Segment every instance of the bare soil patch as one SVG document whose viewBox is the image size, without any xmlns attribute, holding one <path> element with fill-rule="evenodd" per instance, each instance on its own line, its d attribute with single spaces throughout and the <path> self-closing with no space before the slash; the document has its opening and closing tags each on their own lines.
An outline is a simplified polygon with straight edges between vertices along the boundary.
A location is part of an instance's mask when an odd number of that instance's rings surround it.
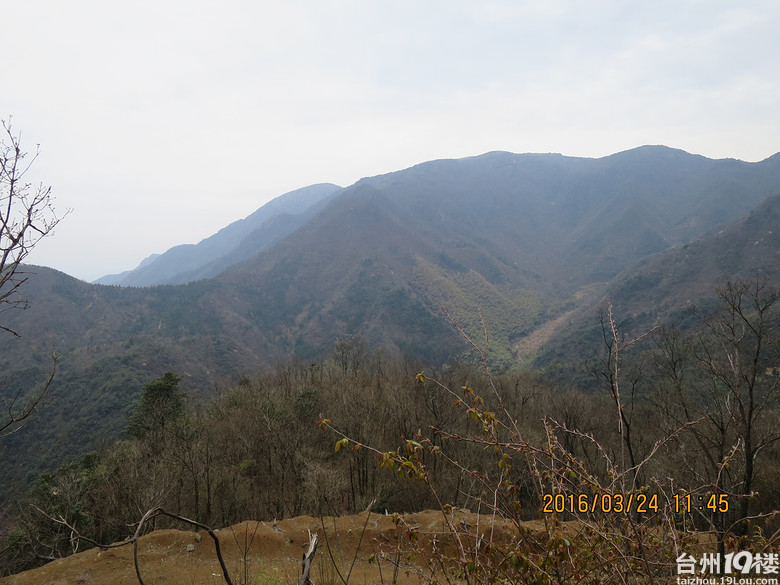
<svg viewBox="0 0 780 585">
<path fill-rule="evenodd" d="M 309 544 L 308 531 L 319 533 L 320 543 L 312 569 L 312 580 L 319 585 L 340 584 L 337 569 L 346 577 L 354 560 L 350 581 L 356 585 L 393 582 L 415 584 L 424 582 L 418 568 L 425 565 L 424 559 L 408 559 L 410 527 L 415 527 L 423 543 L 435 538 L 445 546 L 448 539 L 443 513 L 438 510 L 401 515 L 402 523 L 397 523 L 392 516 L 364 513 L 351 516 L 323 519 L 303 516 L 277 522 L 246 521 L 232 527 L 216 531 L 234 585 L 279 585 L 296 584 L 300 575 L 302 557 Z M 212 540 L 206 532 L 166 529 L 150 533 L 139 540 L 140 567 L 146 585 L 215 585 L 225 583 Z M 137 581 L 134 567 L 132 545 L 104 550 L 92 549 L 52 562 L 40 568 L 0 579 L 0 585 L 136 585 Z M 460 528 L 467 527 L 477 535 L 489 529 L 490 517 L 458 510 L 450 517 Z M 542 528 L 529 522 L 528 529 Z"/>
</svg>

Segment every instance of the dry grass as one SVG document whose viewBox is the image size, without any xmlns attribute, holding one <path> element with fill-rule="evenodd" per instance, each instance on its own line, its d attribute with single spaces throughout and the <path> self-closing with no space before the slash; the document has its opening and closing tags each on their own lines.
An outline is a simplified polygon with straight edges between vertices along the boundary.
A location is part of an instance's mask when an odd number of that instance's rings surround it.
<svg viewBox="0 0 780 585">
<path fill-rule="evenodd" d="M 345 577 L 357 549 L 356 563 L 349 582 L 358 585 L 392 582 L 394 570 L 390 561 L 400 559 L 401 566 L 396 573 L 398 583 L 418 584 L 422 580 L 404 554 L 398 555 L 397 551 L 407 546 L 405 531 L 396 527 L 392 516 L 372 514 L 366 526 L 366 513 L 345 517 L 323 519 L 334 561 L 330 557 L 325 542 L 320 519 L 304 516 L 277 522 L 244 522 L 233 527 L 217 531 L 234 585 L 284 585 L 297 583 L 300 572 L 300 560 L 308 545 L 308 530 L 321 534 L 321 542 L 313 567 L 313 579 L 319 585 L 336 585 L 341 583 L 336 565 Z M 211 539 L 204 533 L 169 529 L 156 531 L 140 539 L 140 557 L 142 574 L 147 585 L 216 585 L 224 583 Z M 92 549 L 48 564 L 40 568 L 0 579 L 0 585 L 137 585 L 132 558 L 132 547 L 104 550 Z M 420 538 L 441 537 L 445 530 L 441 512 L 429 511 L 403 516 L 407 525 L 419 527 Z M 249 580 L 244 583 L 243 548 L 251 540 L 247 557 Z M 475 514 L 463 513 L 460 521 L 475 526 L 480 525 Z M 358 545 L 364 525 L 366 530 L 358 551 Z M 381 562 L 368 562 L 372 554 Z"/>
</svg>

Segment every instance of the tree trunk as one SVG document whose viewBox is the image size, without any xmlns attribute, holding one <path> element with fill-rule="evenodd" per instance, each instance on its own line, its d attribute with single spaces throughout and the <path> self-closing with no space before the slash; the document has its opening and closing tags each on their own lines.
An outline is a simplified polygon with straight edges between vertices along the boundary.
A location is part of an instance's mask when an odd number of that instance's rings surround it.
<svg viewBox="0 0 780 585">
<path fill-rule="evenodd" d="M 318 543 L 318 536 L 309 532 L 309 548 L 303 557 L 302 564 L 303 572 L 298 585 L 313 585 L 309 577 L 311 568 L 311 564 L 315 555 Z"/>
</svg>

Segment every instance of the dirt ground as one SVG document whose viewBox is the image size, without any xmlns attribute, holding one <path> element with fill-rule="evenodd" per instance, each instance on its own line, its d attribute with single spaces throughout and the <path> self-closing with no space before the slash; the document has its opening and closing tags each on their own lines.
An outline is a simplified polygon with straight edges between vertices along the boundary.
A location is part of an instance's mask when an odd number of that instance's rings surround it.
<svg viewBox="0 0 780 585">
<path fill-rule="evenodd" d="M 217 532 L 227 568 L 234 585 L 280 585 L 297 584 L 301 571 L 301 559 L 309 544 L 308 531 L 319 533 L 320 542 L 311 571 L 311 579 L 318 585 L 331 585 L 342 583 L 337 570 L 346 578 L 354 559 L 349 582 L 358 585 L 385 583 L 416 584 L 425 581 L 419 573 L 420 558 L 415 563 L 406 558 L 409 548 L 409 527 L 416 527 L 421 543 L 433 538 L 443 542 L 447 538 L 441 511 L 402 515 L 403 522 L 398 527 L 391 516 L 364 513 L 341 518 L 324 518 L 324 532 L 321 519 L 303 516 L 278 522 L 245 522 Z M 155 531 L 139 540 L 139 564 L 145 585 L 215 585 L 225 583 L 212 540 L 207 532 L 166 529 Z M 92 549 L 50 563 L 40 568 L 0 579 L 0 585 L 134 585 L 138 583 L 133 563 L 133 547 L 127 546 L 103 550 Z M 489 518 L 461 511 L 453 513 L 453 521 L 481 533 L 480 526 L 487 526 Z"/>
</svg>

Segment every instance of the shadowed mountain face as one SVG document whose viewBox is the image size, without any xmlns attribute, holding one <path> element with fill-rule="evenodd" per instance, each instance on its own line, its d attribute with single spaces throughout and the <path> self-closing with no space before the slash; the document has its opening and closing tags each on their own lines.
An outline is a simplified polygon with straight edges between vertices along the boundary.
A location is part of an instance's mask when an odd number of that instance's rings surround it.
<svg viewBox="0 0 780 585">
<path fill-rule="evenodd" d="M 648 331 L 657 325 L 670 325 L 682 330 L 697 323 L 697 318 L 690 312 L 694 306 L 707 307 L 714 302 L 716 288 L 724 288 L 729 281 L 740 279 L 751 280 L 760 274 L 770 286 L 780 287 L 780 194 L 766 199 L 747 215 L 723 227 L 716 227 L 690 243 L 680 244 L 641 260 L 619 275 L 600 291 L 576 305 L 546 338 L 546 345 L 539 349 L 535 363 L 536 367 L 572 362 L 571 357 L 582 354 L 583 340 L 598 338 L 601 333 L 597 312 L 611 303 L 616 317 L 632 335 Z M 571 373 L 572 367 L 563 367 L 564 373 Z"/>
<path fill-rule="evenodd" d="M 779 255 L 756 244 L 750 223 L 775 214 L 769 196 L 780 193 L 780 155 L 759 163 L 708 159 L 664 147 L 645 147 L 598 159 L 496 152 L 465 159 L 428 162 L 399 172 L 363 179 L 347 189 L 321 184 L 287 194 L 196 245 L 173 248 L 116 281 L 129 287 L 90 285 L 49 269 L 35 269 L 24 289 L 31 301 L 30 310 L 4 313 L 4 324 L 22 333 L 22 339 L 0 338 L 1 367 L 14 379 L 0 391 L 5 394 L 40 380 L 54 348 L 61 357 L 50 409 L 23 432 L 11 437 L 2 453 L 6 482 L 25 481 L 56 461 L 81 452 L 101 436 L 121 432 L 144 383 L 170 370 L 183 376 L 183 387 L 193 396 L 211 390 L 216 381 L 241 375 L 294 354 L 313 361 L 327 355 L 337 337 L 361 335 L 370 346 L 437 365 L 462 355 L 466 345 L 448 318 L 479 339 L 483 318 L 491 337 L 491 358 L 499 368 L 517 365 L 516 346 L 564 311 L 601 296 L 611 281 L 629 298 L 642 294 L 643 311 L 651 313 L 688 296 L 706 295 L 724 278 L 751 269 L 775 270 Z M 631 274 L 659 274 L 663 285 L 630 284 Z M 724 248 L 717 238 L 719 231 L 735 234 Z M 188 283 L 140 288 L 140 283 Z"/>
<path fill-rule="evenodd" d="M 724 227 L 711 230 L 703 236 L 687 244 L 677 246 L 641 261 L 614 281 L 607 291 L 618 309 L 635 320 L 660 321 L 672 318 L 677 321 L 685 309 L 702 299 L 712 296 L 714 286 L 724 286 L 730 279 L 751 277 L 760 272 L 772 283 L 780 283 L 780 194 L 765 200 L 746 216 Z"/>
</svg>

